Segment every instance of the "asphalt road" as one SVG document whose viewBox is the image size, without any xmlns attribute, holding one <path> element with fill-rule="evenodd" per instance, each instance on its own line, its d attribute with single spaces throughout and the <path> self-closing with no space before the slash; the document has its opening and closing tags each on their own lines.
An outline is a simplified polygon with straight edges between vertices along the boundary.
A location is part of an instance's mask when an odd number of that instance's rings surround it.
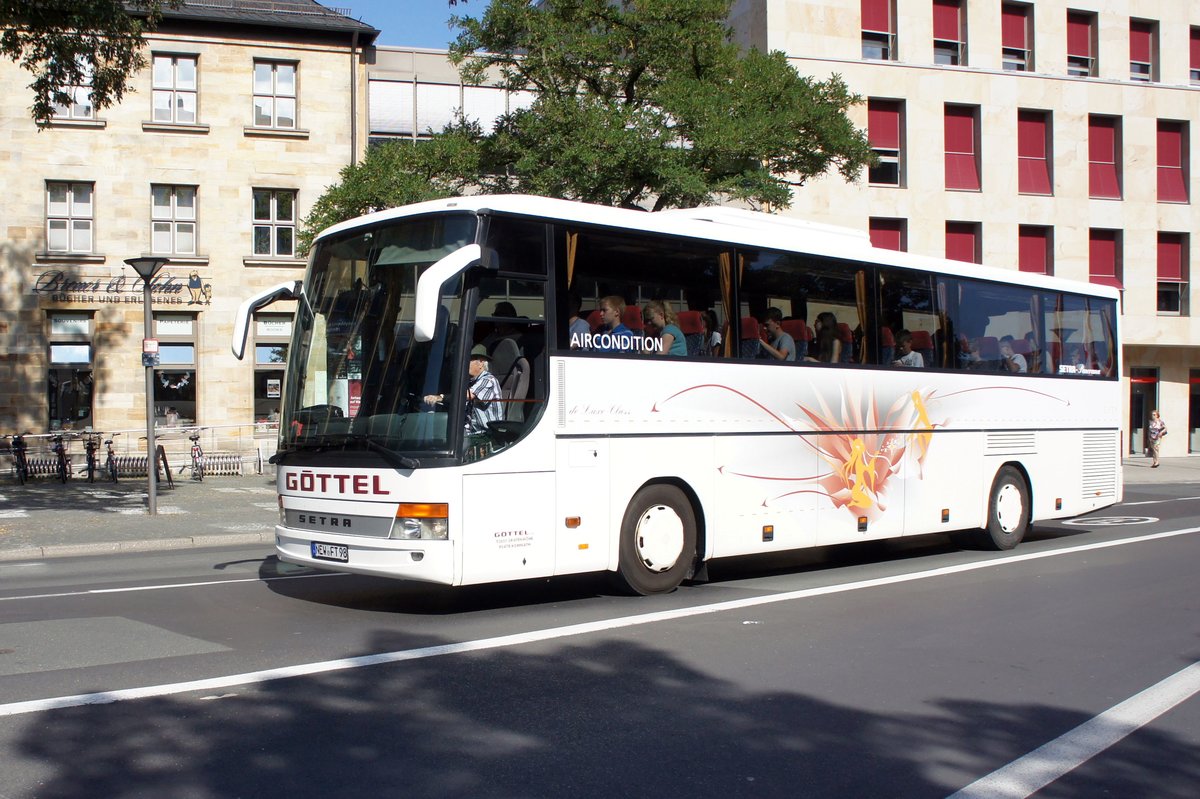
<svg viewBox="0 0 1200 799">
<path fill-rule="evenodd" d="M 711 581 L 656 598 L 610 596 L 603 580 L 588 577 L 453 590 L 300 570 L 278 564 L 263 546 L 0 563 L 0 797 L 560 797 L 798 797 L 896 796 L 1188 797 L 1200 786 L 1200 580 L 1200 486 L 1149 484 L 1126 487 L 1126 503 L 1075 524 L 1044 524 L 1014 553 L 962 552 L 944 537 L 806 552 L 785 563 L 744 560 L 712 567 Z"/>
</svg>

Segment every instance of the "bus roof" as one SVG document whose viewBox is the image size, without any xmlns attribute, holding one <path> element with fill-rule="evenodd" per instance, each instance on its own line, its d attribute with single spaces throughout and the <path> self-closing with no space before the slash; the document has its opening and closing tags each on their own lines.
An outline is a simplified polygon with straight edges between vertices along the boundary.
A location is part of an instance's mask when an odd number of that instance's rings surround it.
<svg viewBox="0 0 1200 799">
<path fill-rule="evenodd" d="M 494 212 L 589 225 L 677 236 L 691 239 L 865 261 L 871 263 L 1012 283 L 1018 280 L 1025 285 L 1119 299 L 1120 291 L 1113 287 L 935 257 L 873 247 L 866 233 L 858 229 L 813 222 L 797 218 L 724 206 L 709 206 L 648 212 L 531 195 L 478 195 L 434 200 L 380 211 L 333 225 L 319 233 L 316 240 L 359 227 L 424 214 L 454 212 Z"/>
</svg>

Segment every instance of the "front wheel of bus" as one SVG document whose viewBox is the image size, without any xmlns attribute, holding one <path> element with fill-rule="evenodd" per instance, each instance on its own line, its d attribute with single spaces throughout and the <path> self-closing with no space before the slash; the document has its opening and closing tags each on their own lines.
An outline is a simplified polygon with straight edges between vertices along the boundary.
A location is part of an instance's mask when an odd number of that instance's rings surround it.
<svg viewBox="0 0 1200 799">
<path fill-rule="evenodd" d="M 983 548 L 995 550 L 1011 550 L 1022 540 L 1030 524 L 1031 515 L 1029 490 L 1021 473 L 1011 466 L 1003 466 L 994 481 L 990 495 L 987 526 L 977 531 L 977 541 Z"/>
<path fill-rule="evenodd" d="M 695 557 L 697 536 L 695 513 L 688 499 L 675 487 L 664 485 L 654 485 L 642 489 L 636 494 L 625 512 L 621 529 L 618 576 L 623 587 L 632 593 L 643 595 L 668 592 L 674 589 L 689 575 Z"/>
</svg>

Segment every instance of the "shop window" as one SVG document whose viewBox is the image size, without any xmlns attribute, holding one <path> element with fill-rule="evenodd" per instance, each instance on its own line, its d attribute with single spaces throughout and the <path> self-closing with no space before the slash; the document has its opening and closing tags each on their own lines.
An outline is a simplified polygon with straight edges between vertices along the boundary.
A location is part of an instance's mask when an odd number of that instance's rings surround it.
<svg viewBox="0 0 1200 799">
<path fill-rule="evenodd" d="M 1033 6 L 1022 3 L 1005 3 L 1002 7 L 1002 31 L 1003 69 L 1010 71 L 1030 71 L 1034 70 L 1032 39 L 1033 41 L 1033 28 L 1032 24 Z"/>
<path fill-rule="evenodd" d="M 188 314 L 154 313 L 155 338 L 159 341 L 158 363 L 154 371 L 154 402 L 156 425 L 170 427 L 189 426 L 197 423 L 197 393 L 196 346 L 195 339 L 196 317 Z"/>
<path fill-rule="evenodd" d="M 277 426 L 282 398 L 282 390 L 292 328 L 292 316 L 276 314 L 260 314 L 255 317 L 254 332 L 255 369 L 254 376 L 254 417 L 258 430 L 272 430 Z"/>
<path fill-rule="evenodd" d="M 297 65 L 293 63 L 262 61 L 255 61 L 253 75 L 253 127 L 283 129 L 295 129 L 297 125 Z"/>
<path fill-rule="evenodd" d="M 92 317 L 90 313 L 51 313 L 49 317 L 49 367 L 47 381 L 48 427 L 53 430 L 81 430 L 93 426 L 94 385 L 93 380 Z"/>
</svg>

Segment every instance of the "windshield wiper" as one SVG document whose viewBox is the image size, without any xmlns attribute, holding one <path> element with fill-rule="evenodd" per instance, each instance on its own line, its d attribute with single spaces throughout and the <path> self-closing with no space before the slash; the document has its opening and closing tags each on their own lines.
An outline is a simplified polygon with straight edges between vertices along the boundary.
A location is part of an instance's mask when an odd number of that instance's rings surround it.
<svg viewBox="0 0 1200 799">
<path fill-rule="evenodd" d="M 293 450 L 313 450 L 318 451 L 336 447 L 344 447 L 349 444 L 360 444 L 372 451 L 379 453 L 388 464 L 396 468 L 411 469 L 421 468 L 419 460 L 394 452 L 366 435 L 358 434 L 321 434 L 323 435 L 310 436 L 290 442 Z M 270 457 L 269 462 L 273 464 L 279 463 L 285 452 L 281 451 Z"/>
</svg>

